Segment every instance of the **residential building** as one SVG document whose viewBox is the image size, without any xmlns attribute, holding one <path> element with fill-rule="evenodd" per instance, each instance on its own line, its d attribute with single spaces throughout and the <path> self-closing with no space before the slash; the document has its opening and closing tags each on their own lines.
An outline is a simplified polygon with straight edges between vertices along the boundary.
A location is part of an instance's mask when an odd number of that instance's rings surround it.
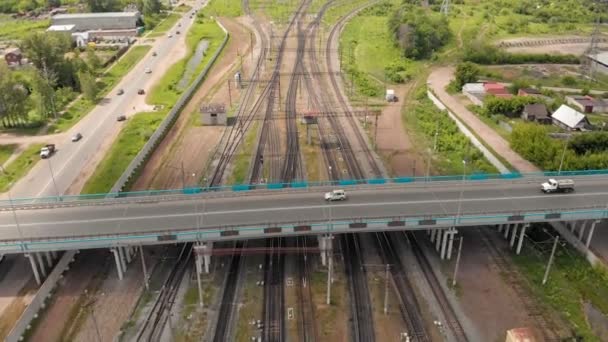
<svg viewBox="0 0 608 342">
<path fill-rule="evenodd" d="M 462 92 L 474 105 L 481 106 L 483 103 L 483 99 L 485 95 L 485 89 L 483 83 L 466 83 L 462 88 Z"/>
<path fill-rule="evenodd" d="M 551 124 L 552 120 L 550 116 L 548 110 L 544 104 L 529 104 L 525 105 L 522 111 L 521 118 L 524 120 L 541 124 Z"/>
<path fill-rule="evenodd" d="M 20 65 L 22 64 L 23 56 L 21 50 L 18 48 L 10 48 L 5 51 L 4 57 L 6 62 L 8 66 L 16 65 Z"/>
<path fill-rule="evenodd" d="M 498 83 L 492 82 L 485 82 L 484 85 L 485 94 L 488 95 L 493 94 L 491 95 L 496 95 L 500 97 L 506 97 L 505 94 L 511 95 L 508 91 L 504 85 Z"/>
<path fill-rule="evenodd" d="M 589 121 L 587 117 L 582 113 L 564 104 L 559 107 L 551 116 L 553 124 L 557 126 L 566 130 L 572 131 L 577 130 L 586 130 L 591 126 Z"/>
<path fill-rule="evenodd" d="M 596 99 L 590 96 L 570 95 L 572 96 L 566 96 L 566 100 L 567 104 L 577 108 L 584 113 L 591 113 L 606 112 L 608 109 L 608 104 L 605 100 L 601 99 Z"/>
</svg>

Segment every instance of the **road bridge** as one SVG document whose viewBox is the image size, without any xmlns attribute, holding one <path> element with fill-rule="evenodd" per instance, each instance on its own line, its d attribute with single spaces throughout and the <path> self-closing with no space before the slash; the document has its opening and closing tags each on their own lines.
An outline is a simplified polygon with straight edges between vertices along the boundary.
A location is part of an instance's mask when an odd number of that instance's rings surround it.
<svg viewBox="0 0 608 342">
<path fill-rule="evenodd" d="M 171 243 L 190 241 L 215 241 L 309 234 L 327 234 L 370 231 L 422 229 L 555 221 L 597 220 L 608 217 L 608 175 L 576 177 L 576 191 L 568 194 L 544 194 L 539 190 L 540 182 L 546 178 L 527 178 L 470 182 L 454 181 L 400 185 L 357 186 L 347 190 L 349 197 L 345 202 L 328 203 L 323 200 L 323 192 L 331 188 L 279 191 L 251 191 L 243 193 L 226 192 L 158 197 L 122 198 L 62 203 L 53 206 L 21 205 L 17 210 L 4 210 L 0 212 L 0 253 L 15 253 Z"/>
</svg>

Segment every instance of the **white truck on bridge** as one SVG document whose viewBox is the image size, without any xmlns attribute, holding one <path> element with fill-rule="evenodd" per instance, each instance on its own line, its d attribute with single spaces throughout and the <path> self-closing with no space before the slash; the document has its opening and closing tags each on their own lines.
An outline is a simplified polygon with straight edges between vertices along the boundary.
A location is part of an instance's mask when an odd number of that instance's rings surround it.
<svg viewBox="0 0 608 342">
<path fill-rule="evenodd" d="M 554 179 L 550 179 L 541 185 L 541 189 L 544 193 L 563 192 L 570 192 L 574 191 L 574 181 L 571 179 L 562 179 L 558 180 Z"/>
</svg>

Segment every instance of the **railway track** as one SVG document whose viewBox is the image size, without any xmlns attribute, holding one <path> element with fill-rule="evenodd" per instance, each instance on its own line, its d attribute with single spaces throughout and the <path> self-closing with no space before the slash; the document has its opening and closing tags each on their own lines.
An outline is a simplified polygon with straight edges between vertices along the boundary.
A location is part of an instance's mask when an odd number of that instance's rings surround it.
<svg viewBox="0 0 608 342">
<path fill-rule="evenodd" d="M 142 328 L 137 332 L 136 341 L 161 341 L 164 329 L 167 323 L 170 319 L 171 311 L 181 282 L 187 269 L 191 263 L 193 243 L 184 244 L 178 256 L 175 260 L 174 266 L 168 276 L 143 324 Z"/>
<path fill-rule="evenodd" d="M 296 286 L 296 291 L 298 299 L 299 318 L 300 322 L 298 326 L 298 330 L 300 338 L 299 340 L 303 342 L 313 342 L 318 340 L 318 335 L 315 317 L 315 304 L 313 301 L 312 291 L 310 275 L 310 266 L 309 262 L 310 258 L 306 252 L 297 255 L 296 265 L 298 274 L 298 278 Z M 308 239 L 305 235 L 301 237 L 296 237 L 295 239 L 297 247 L 308 247 Z"/>
<path fill-rule="evenodd" d="M 233 254 L 228 267 L 228 274 L 226 279 L 219 311 L 217 323 L 213 340 L 215 342 L 224 342 L 232 339 L 230 332 L 230 325 L 233 311 L 235 305 L 234 300 L 236 295 L 238 279 L 242 259 L 242 252 Z M 247 242 L 239 241 L 235 245 L 235 250 L 242 251 L 246 243 Z"/>
<path fill-rule="evenodd" d="M 273 342 L 285 340 L 284 305 L 284 289 L 283 285 L 284 271 L 284 256 L 279 252 L 272 249 L 283 246 L 284 241 L 280 238 L 267 239 L 267 247 L 272 250 L 266 255 L 265 266 L 264 289 L 264 307 L 263 311 L 264 323 L 262 334 L 263 341 Z"/>
<path fill-rule="evenodd" d="M 400 304 L 399 306 L 402 317 L 407 326 L 407 332 L 413 341 L 424 342 L 431 341 L 422 317 L 420 304 L 417 299 L 413 287 L 406 274 L 407 274 L 396 249 L 397 249 L 389 235 L 385 233 L 374 233 L 373 238 L 384 264 L 390 265 L 390 273 L 394 289 Z"/>
<path fill-rule="evenodd" d="M 411 248 L 414 255 L 431 290 L 439 305 L 444 317 L 446 320 L 445 324 L 451 331 L 457 342 L 465 342 L 469 341 L 462 326 L 461 325 L 455 312 L 448 300 L 429 262 L 423 252 L 413 232 L 409 231 L 399 235 L 406 237 L 410 243 Z M 395 234 L 390 234 L 394 238 L 399 238 L 399 236 Z"/>
</svg>

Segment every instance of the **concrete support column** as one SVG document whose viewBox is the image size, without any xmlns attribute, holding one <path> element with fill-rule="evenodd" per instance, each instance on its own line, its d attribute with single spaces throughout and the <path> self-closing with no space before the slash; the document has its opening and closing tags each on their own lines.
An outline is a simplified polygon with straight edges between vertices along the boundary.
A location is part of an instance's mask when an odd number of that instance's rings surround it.
<svg viewBox="0 0 608 342">
<path fill-rule="evenodd" d="M 453 244 L 455 237 L 455 236 L 458 232 L 453 226 L 451 230 L 450 229 L 449 241 L 448 239 L 447 258 L 449 260 L 451 260 L 451 257 L 453 248 Z"/>
<path fill-rule="evenodd" d="M 437 229 L 437 234 L 435 244 L 436 251 L 439 252 L 441 247 L 442 237 L 443 233 L 443 229 Z"/>
<path fill-rule="evenodd" d="M 57 257 L 57 253 L 54 251 L 52 251 L 50 252 L 53 259 L 55 260 Z"/>
<path fill-rule="evenodd" d="M 519 224 L 515 224 L 513 228 L 512 234 L 510 240 L 510 247 L 512 248 L 514 245 L 515 239 L 517 235 Z"/>
<path fill-rule="evenodd" d="M 574 231 L 576 227 L 576 223 L 578 222 L 574 221 L 573 222 L 569 222 L 569 229 L 571 232 L 575 232 Z"/>
<path fill-rule="evenodd" d="M 124 252 L 123 248 L 119 247 L 117 247 L 117 250 L 119 255 L 119 259 L 121 264 L 121 268 L 124 274 L 126 271 L 126 265 L 127 267 L 125 260 Z"/>
<path fill-rule="evenodd" d="M 520 254 L 524 239 L 526 230 L 529 226 L 529 224 L 524 224 L 521 230 L 517 246 L 516 250 L 516 254 L 518 255 Z"/>
<path fill-rule="evenodd" d="M 602 221 L 600 220 L 595 220 L 591 225 L 586 240 L 585 244 L 587 248 L 589 248 L 592 236 L 593 235 L 596 224 L 600 223 Z"/>
<path fill-rule="evenodd" d="M 497 224 L 497 230 L 499 233 L 502 232 L 503 228 L 503 224 L 499 224 L 498 226 Z"/>
<path fill-rule="evenodd" d="M 126 258 L 127 263 L 130 263 L 131 261 L 131 247 L 126 246 L 124 247 L 123 248 L 123 252 Z"/>
<path fill-rule="evenodd" d="M 123 278 L 123 271 L 119 249 L 115 248 L 113 248 L 109 250 L 113 253 L 115 260 L 116 265 L 117 273 L 119 280 L 122 280 Z"/>
<path fill-rule="evenodd" d="M 35 279 L 38 285 L 40 285 L 42 284 L 40 275 L 38 271 L 38 269 L 35 258 L 33 254 L 25 254 L 25 256 L 29 259 Z"/>
<path fill-rule="evenodd" d="M 442 239 L 441 250 L 440 256 L 443 261 L 445 259 L 445 255 L 447 250 L 448 236 L 449 235 L 451 236 L 450 231 L 446 230 L 443 233 Z"/>
<path fill-rule="evenodd" d="M 505 230 L 504 233 L 504 238 L 507 239 L 510 231 L 511 225 L 512 224 L 506 224 Z"/>
<path fill-rule="evenodd" d="M 34 253 L 38 262 L 42 276 L 45 277 L 47 276 L 46 267 L 44 266 L 44 262 L 41 253 Z"/>
<path fill-rule="evenodd" d="M 325 251 L 326 247 L 325 245 L 326 243 L 326 239 L 324 238 L 325 237 L 321 235 L 317 237 L 320 251 L 322 267 L 327 265 L 326 255 Z"/>
<path fill-rule="evenodd" d="M 589 221 L 590 220 L 586 220 L 582 221 L 582 222 L 578 232 L 578 236 L 579 240 L 583 240 L 584 233 L 586 229 L 587 225 Z"/>
<path fill-rule="evenodd" d="M 431 235 L 430 239 L 431 243 L 434 243 L 435 241 L 438 229 L 431 229 Z"/>
<path fill-rule="evenodd" d="M 47 262 L 48 267 L 51 268 L 53 265 L 53 260 L 50 254 L 50 252 L 45 252 L 45 258 Z"/>
<path fill-rule="evenodd" d="M 203 245 L 204 254 L 203 255 L 205 273 L 210 273 L 210 269 L 211 255 L 213 246 L 213 242 L 208 242 Z"/>
</svg>

